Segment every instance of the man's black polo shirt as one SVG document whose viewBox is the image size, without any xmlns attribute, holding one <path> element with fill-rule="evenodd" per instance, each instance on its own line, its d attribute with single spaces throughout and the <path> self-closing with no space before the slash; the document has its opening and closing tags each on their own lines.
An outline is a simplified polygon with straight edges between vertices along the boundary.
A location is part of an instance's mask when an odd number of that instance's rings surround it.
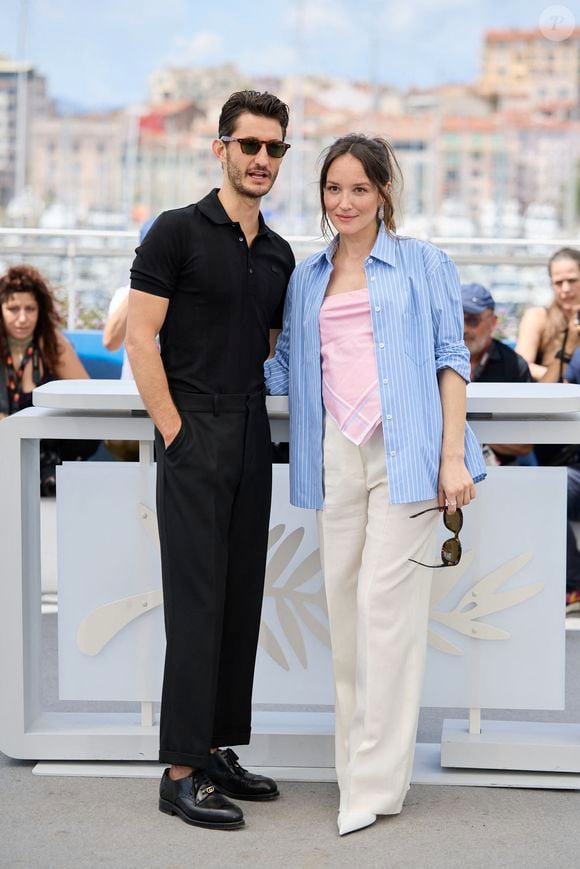
<svg viewBox="0 0 580 869">
<path fill-rule="evenodd" d="M 486 362 L 481 370 L 476 370 L 471 377 L 474 382 L 533 382 L 526 360 L 507 345 L 495 339 L 492 339 Z"/>
<path fill-rule="evenodd" d="M 131 272 L 131 287 L 169 300 L 167 315 L 160 333 L 161 354 L 170 389 L 208 393 L 249 393 L 258 391 L 264 387 L 263 363 L 269 354 L 269 328 L 282 328 L 282 315 L 287 284 L 295 263 L 289 243 L 268 228 L 260 213 L 258 234 L 249 249 L 239 224 L 229 218 L 214 191 L 196 204 L 162 213 L 155 221 L 136 253 Z"/>
</svg>

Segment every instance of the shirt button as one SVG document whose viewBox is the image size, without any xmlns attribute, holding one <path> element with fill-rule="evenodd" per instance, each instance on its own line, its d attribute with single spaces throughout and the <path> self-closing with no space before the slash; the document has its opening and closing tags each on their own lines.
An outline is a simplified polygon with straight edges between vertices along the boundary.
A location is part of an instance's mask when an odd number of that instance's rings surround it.
<svg viewBox="0 0 580 869">
<path fill-rule="evenodd" d="M 396 451 L 392 450 L 390 454 L 392 458 L 396 456 Z"/>
<path fill-rule="evenodd" d="M 375 276 L 373 276 L 375 275 L 371 276 L 370 280 L 373 281 L 375 280 Z"/>
<path fill-rule="evenodd" d="M 375 312 L 380 312 L 381 309 L 379 305 L 375 306 Z"/>
<path fill-rule="evenodd" d="M 383 378 L 383 384 L 387 385 L 389 381 L 388 378 Z"/>
<path fill-rule="evenodd" d="M 243 236 L 240 236 L 239 239 L 240 242 L 243 242 L 244 240 Z"/>
<path fill-rule="evenodd" d="M 253 274 L 253 269 L 251 268 L 250 267 L 249 272 L 250 275 Z"/>
<path fill-rule="evenodd" d="M 386 417 L 387 420 L 392 420 L 392 415 L 388 414 Z"/>
<path fill-rule="evenodd" d="M 379 344 L 379 348 L 382 349 L 383 349 L 385 345 L 384 346 L 384 342 L 380 342 Z"/>
</svg>

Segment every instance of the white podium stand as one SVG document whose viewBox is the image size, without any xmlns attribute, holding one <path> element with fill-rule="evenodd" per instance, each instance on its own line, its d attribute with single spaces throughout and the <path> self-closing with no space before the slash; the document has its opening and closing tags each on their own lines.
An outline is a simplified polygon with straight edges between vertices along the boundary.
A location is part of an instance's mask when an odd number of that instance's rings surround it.
<svg viewBox="0 0 580 869">
<path fill-rule="evenodd" d="M 158 729 L 154 713 L 163 647 L 154 499 L 153 430 L 133 383 L 117 381 L 60 381 L 35 390 L 35 406 L 0 423 L 0 536 L 4 606 L 0 615 L 0 749 L 11 757 L 63 761 L 154 761 L 157 756 Z M 478 488 L 478 498 L 467 512 L 463 540 L 465 556 L 459 567 L 436 571 L 424 705 L 469 708 L 469 721 L 445 721 L 441 747 L 418 747 L 415 780 L 481 784 L 504 783 L 554 787 L 580 787 L 580 747 L 580 725 L 480 722 L 480 708 L 563 709 L 564 669 L 565 469 L 498 468 Z M 289 778 L 333 778 L 333 730 L 331 665 L 313 511 L 298 511 L 287 504 L 287 467 L 276 466 L 263 627 L 256 676 L 252 743 L 244 751 L 244 763 Z M 41 702 L 40 524 L 39 520 L 38 445 L 41 438 L 131 439 L 140 441 L 140 463 L 68 463 L 58 473 L 59 560 L 59 697 L 87 701 L 84 713 L 46 711 Z M 580 443 L 580 387 L 555 384 L 471 384 L 468 390 L 468 416 L 481 443 Z M 268 404 L 274 442 L 287 440 L 287 399 L 270 396 Z M 139 700 L 140 714 L 90 712 L 92 700 Z M 458 770 L 515 770 L 510 780 L 474 773 L 458 774 Z M 114 561 L 125 565 L 121 576 L 104 569 Z M 128 535 L 138 546 L 123 545 Z"/>
</svg>

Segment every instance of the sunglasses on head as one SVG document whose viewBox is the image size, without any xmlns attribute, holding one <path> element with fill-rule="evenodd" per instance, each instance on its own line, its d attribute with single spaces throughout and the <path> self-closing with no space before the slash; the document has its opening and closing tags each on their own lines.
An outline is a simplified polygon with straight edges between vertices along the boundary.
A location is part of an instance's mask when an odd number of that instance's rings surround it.
<svg viewBox="0 0 580 869">
<path fill-rule="evenodd" d="M 243 154 L 254 156 L 258 154 L 261 149 L 262 145 L 266 145 L 266 150 L 269 156 L 273 158 L 282 158 L 288 149 L 292 146 L 288 143 L 276 140 L 272 141 L 261 140 L 252 137 L 244 138 L 229 136 L 220 136 L 222 142 L 238 142 Z"/>
<path fill-rule="evenodd" d="M 454 537 L 448 539 L 442 544 L 441 553 L 442 564 L 436 565 L 428 565 L 417 561 L 413 559 L 407 559 L 416 564 L 433 569 L 450 566 L 456 566 L 461 561 L 462 550 L 459 535 L 463 525 L 463 515 L 461 509 L 457 507 L 455 513 L 449 513 L 446 506 L 443 511 L 443 519 L 445 527 L 454 534 Z M 415 518 L 433 510 L 440 510 L 439 505 L 420 512 L 409 517 L 410 518 Z"/>
</svg>

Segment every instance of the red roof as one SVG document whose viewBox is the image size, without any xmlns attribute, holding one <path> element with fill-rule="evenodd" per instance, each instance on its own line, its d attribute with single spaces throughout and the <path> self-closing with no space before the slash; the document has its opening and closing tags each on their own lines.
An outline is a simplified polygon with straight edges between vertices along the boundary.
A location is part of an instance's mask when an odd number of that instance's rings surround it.
<svg viewBox="0 0 580 869">
<path fill-rule="evenodd" d="M 539 27 L 534 29 L 522 30 L 511 29 L 507 30 L 490 30 L 485 32 L 485 43 L 498 42 L 508 42 L 545 40 L 547 38 Z M 575 38 L 580 38 L 580 27 L 576 27 L 571 33 L 564 38 L 568 39 Z M 554 28 L 554 36 L 558 33 L 559 28 Z M 566 32 L 561 28 L 562 33 Z"/>
</svg>

